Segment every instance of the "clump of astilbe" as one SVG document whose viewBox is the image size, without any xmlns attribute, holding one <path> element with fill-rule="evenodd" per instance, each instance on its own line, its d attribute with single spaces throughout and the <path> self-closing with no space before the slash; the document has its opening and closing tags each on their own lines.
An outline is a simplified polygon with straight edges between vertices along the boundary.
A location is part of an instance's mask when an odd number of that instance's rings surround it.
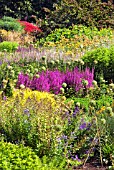
<svg viewBox="0 0 114 170">
<path fill-rule="evenodd" d="M 34 79 L 32 79 L 30 84 L 30 88 L 34 90 L 34 89 L 37 90 L 41 91 L 45 91 L 49 92 L 50 90 L 50 85 L 48 79 L 46 77 L 44 72 L 43 71 L 40 75 L 39 73 L 39 78 L 35 77 L 32 78 Z"/>
<path fill-rule="evenodd" d="M 65 77 L 64 73 L 62 73 L 58 70 L 54 70 L 56 71 L 48 71 L 40 73 L 39 74 L 39 78 L 34 77 L 32 81 L 31 82 L 30 88 L 35 89 L 41 91 L 45 91 L 49 92 L 50 91 L 56 94 L 60 93 L 60 88 L 62 87 L 62 83 L 64 82 Z"/>
<path fill-rule="evenodd" d="M 65 77 L 64 73 L 63 73 L 58 70 L 53 70 L 55 71 L 49 71 L 45 72 L 47 73 L 46 77 L 49 79 L 50 87 L 50 91 L 54 92 L 56 94 L 60 93 L 60 89 L 62 86 L 63 81 L 64 83 Z"/>
<path fill-rule="evenodd" d="M 91 87 L 92 86 L 93 76 L 94 74 L 93 69 L 91 73 L 90 71 L 87 67 L 85 70 L 86 71 L 79 72 L 79 70 L 77 67 L 72 71 L 67 70 L 65 80 L 66 83 L 72 87 L 74 86 L 75 90 L 77 91 L 84 87 L 83 82 L 82 84 L 82 80 L 87 80 L 88 82 L 87 87 Z"/>
<path fill-rule="evenodd" d="M 19 73 L 18 77 L 18 81 L 17 86 L 20 86 L 22 83 L 25 87 L 29 87 L 30 85 L 30 80 L 28 75 L 27 74 Z"/>
<path fill-rule="evenodd" d="M 64 117 L 65 112 L 68 111 L 67 106 L 64 102 L 63 98 L 60 98 L 60 97 L 56 100 L 52 97 L 46 93 L 47 94 L 43 93 L 41 94 L 47 96 L 43 98 L 43 96 L 38 101 L 37 97 L 42 93 L 40 92 L 32 92 L 26 91 L 25 96 L 27 93 L 28 99 L 27 97 L 25 101 L 23 98 L 24 94 L 24 91 L 22 90 L 16 95 L 9 99 L 8 97 L 6 101 L 2 100 L 0 103 L 0 115 L 0 137 L 4 140 L 8 142 L 19 144 L 22 143 L 26 146 L 30 146 L 41 158 L 44 155 L 51 156 L 55 154 L 57 150 L 57 138 L 62 134 L 62 130 L 64 126 L 66 119 L 66 117 Z M 29 96 L 30 92 L 31 94 L 29 98 Z M 21 101 L 22 98 L 23 104 Z M 39 95 L 36 94 L 38 93 Z M 51 98 L 52 100 L 49 99 Z"/>
<path fill-rule="evenodd" d="M 92 73 L 87 67 L 86 70 L 81 72 L 78 68 L 76 68 L 72 71 L 68 70 L 64 73 L 65 72 L 59 72 L 61 71 L 57 70 L 52 71 L 48 70 L 44 72 L 38 73 L 39 77 L 34 76 L 31 80 L 28 75 L 24 75 L 23 73 L 20 73 L 18 76 L 17 88 L 18 86 L 19 88 L 22 83 L 25 87 L 28 87 L 34 90 L 45 91 L 50 92 L 50 91 L 56 94 L 59 94 L 61 92 L 62 84 L 65 83 L 67 84 L 67 89 L 68 91 L 71 87 L 73 89 L 74 93 L 79 91 L 80 89 L 84 88 L 88 88 L 92 86 L 93 76 L 94 73 L 92 69 Z M 83 83 L 83 80 L 86 81 L 86 84 Z"/>
</svg>

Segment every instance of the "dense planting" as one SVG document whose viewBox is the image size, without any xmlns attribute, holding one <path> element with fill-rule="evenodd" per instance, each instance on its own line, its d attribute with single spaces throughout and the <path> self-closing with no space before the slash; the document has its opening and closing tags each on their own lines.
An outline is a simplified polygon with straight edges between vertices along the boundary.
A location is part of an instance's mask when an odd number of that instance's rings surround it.
<svg viewBox="0 0 114 170">
<path fill-rule="evenodd" d="M 33 79 L 30 79 L 28 75 L 24 75 L 21 73 L 19 74 L 17 83 L 17 87 L 19 87 L 23 84 L 26 87 L 28 87 L 34 90 L 43 91 L 51 92 L 57 94 L 61 92 L 65 93 L 64 92 L 65 88 L 68 92 L 69 89 L 71 89 L 75 92 L 76 90 L 76 92 L 85 87 L 88 88 L 92 86 L 93 76 L 93 71 L 91 74 L 90 70 L 86 69 L 85 72 L 79 72 L 77 68 L 76 68 L 72 71 L 67 70 L 66 73 L 61 73 L 61 72 L 57 70 L 53 71 L 48 71 L 40 73 L 37 73 L 36 76 L 33 77 Z"/>
<path fill-rule="evenodd" d="M 105 28 L 110 27 L 114 28 L 114 10 L 113 2 L 110 0 L 107 1 L 107 3 L 101 3 L 105 1 L 101 0 L 98 1 L 94 0 L 76 0 L 78 1 L 72 0 L 56 0 L 50 1 L 44 0 L 40 1 L 32 0 L 34 1 L 28 0 L 15 2 L 16 1 L 9 0 L 9 3 L 6 1 L 1 0 L 0 9 L 1 7 L 1 16 L 12 16 L 15 18 L 23 18 L 21 19 L 27 18 L 29 22 L 32 21 L 37 22 L 31 18 L 31 15 L 36 15 L 36 18 L 38 18 L 38 23 L 39 25 L 41 20 L 41 24 L 43 32 L 45 32 L 45 36 L 50 33 L 50 32 L 56 28 L 62 28 L 71 26 L 73 24 L 82 24 L 88 26 L 94 27 L 95 26 L 99 28 L 99 29 L 105 27 Z"/>
<path fill-rule="evenodd" d="M 29 0 L 22 2 L 19 1 L 11 6 L 12 2 L 9 1 L 7 8 L 9 11 L 9 16 L 15 16 L 15 18 L 3 16 L 0 20 L 0 170 L 24 169 L 45 170 L 63 170 L 85 169 L 85 165 L 89 169 L 114 169 L 114 39 L 113 20 L 113 7 L 111 3 L 107 4 L 88 0 L 72 1 L 63 0 L 61 1 L 51 1 L 44 6 L 45 1 L 39 2 Z M 1 10 L 5 16 L 7 13 L 6 8 L 3 7 L 3 3 L 1 0 Z M 25 11 L 30 16 L 24 16 Z M 34 25 L 32 19 L 37 20 Z M 113 28 L 106 28 L 110 25 Z M 24 10 L 19 12 L 19 8 Z M 96 165 L 92 165 L 95 161 Z M 36 18 L 41 15 L 41 18 Z M 26 6 L 22 7 L 24 3 Z M 16 13 L 13 12 L 17 9 Z"/>
</svg>

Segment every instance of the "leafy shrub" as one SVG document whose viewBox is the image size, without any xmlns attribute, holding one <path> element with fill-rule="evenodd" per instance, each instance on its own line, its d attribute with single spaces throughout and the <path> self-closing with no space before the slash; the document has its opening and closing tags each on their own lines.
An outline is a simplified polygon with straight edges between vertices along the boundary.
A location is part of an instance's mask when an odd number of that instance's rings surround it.
<svg viewBox="0 0 114 170">
<path fill-rule="evenodd" d="M 30 148 L 24 147 L 22 145 L 20 146 L 9 143 L 6 143 L 2 141 L 1 143 L 0 141 L 0 151 L 1 155 L 0 164 L 0 169 L 7 169 L 5 170 L 12 169 L 20 169 L 18 168 L 23 169 L 27 169 L 25 168 L 29 169 L 33 168 L 37 169 L 38 168 L 39 170 L 41 166 L 42 168 L 42 164 L 40 160 Z"/>
<path fill-rule="evenodd" d="M 98 79 L 100 75 L 100 74 L 104 76 L 105 80 L 111 81 L 111 78 L 114 82 L 114 46 L 113 46 L 109 48 L 98 48 L 94 50 L 87 52 L 82 58 L 86 66 L 87 65 L 89 67 L 93 68 L 94 66 L 95 70 L 95 78 Z"/>
<path fill-rule="evenodd" d="M 52 161 L 48 163 L 48 159 L 45 155 L 42 160 L 33 152 L 31 148 L 27 147 L 25 147 L 22 145 L 16 145 L 9 143 L 8 143 L 1 141 L 0 144 L 0 169 L 2 170 L 6 169 L 5 170 L 19 169 L 24 170 L 26 169 L 31 170 L 31 169 L 38 170 L 48 170 L 48 169 L 52 170 L 56 170 L 58 169 L 56 165 L 55 164 L 55 160 L 50 160 Z M 59 170 L 64 168 L 59 166 Z"/>
<path fill-rule="evenodd" d="M 17 20 L 10 17 L 2 17 L 4 18 L 0 19 L 0 29 L 3 29 L 9 31 L 17 31 L 22 32 L 23 29 L 23 25 L 22 27 L 18 21 L 17 23 Z"/>
<path fill-rule="evenodd" d="M 24 29 L 27 33 L 36 32 L 34 31 L 38 32 L 42 32 L 40 28 L 37 26 L 33 25 L 33 24 L 26 21 L 22 21 L 18 20 L 19 23 L 23 26 L 24 26 Z"/>
<path fill-rule="evenodd" d="M 0 51 L 4 52 L 4 51 L 8 52 L 12 52 L 16 50 L 18 46 L 18 43 L 17 42 L 13 42 L 3 41 L 5 42 L 1 42 L 0 45 Z"/>
<path fill-rule="evenodd" d="M 90 27 L 85 26 L 81 25 L 74 25 L 74 26 L 67 28 L 60 28 L 56 29 L 47 36 L 46 38 L 40 39 L 40 43 L 42 44 L 48 42 L 46 43 L 52 42 L 56 42 L 61 40 L 62 38 L 63 37 L 67 39 L 71 39 L 76 37 L 77 36 L 86 36 L 90 39 L 93 39 L 94 36 L 98 36 L 102 37 L 103 36 L 107 36 L 111 37 L 112 35 L 112 30 L 110 29 L 105 29 L 99 30 L 95 27 L 90 28 Z"/>
</svg>

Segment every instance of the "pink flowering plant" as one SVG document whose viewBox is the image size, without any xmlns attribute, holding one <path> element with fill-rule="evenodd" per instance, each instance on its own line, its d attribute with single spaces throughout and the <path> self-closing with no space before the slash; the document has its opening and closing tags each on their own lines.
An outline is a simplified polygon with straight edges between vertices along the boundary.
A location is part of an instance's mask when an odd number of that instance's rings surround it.
<svg viewBox="0 0 114 170">
<path fill-rule="evenodd" d="M 72 88 L 75 94 L 75 92 L 77 92 L 82 89 L 89 88 L 92 86 L 93 76 L 93 69 L 92 72 L 87 68 L 86 67 L 85 71 L 79 71 L 78 67 L 71 71 L 69 70 L 68 70 L 65 72 L 61 72 L 58 70 L 56 70 L 52 71 L 48 70 L 44 72 L 44 71 L 40 73 L 39 72 L 37 73 L 38 77 L 37 76 L 33 76 L 32 80 L 29 75 L 21 73 L 18 75 L 17 88 L 19 88 L 22 83 L 25 87 L 28 87 L 32 89 L 33 90 L 43 91 L 52 92 L 55 94 L 63 93 L 63 92 L 67 91 Z M 85 85 L 84 83 L 85 81 Z"/>
</svg>

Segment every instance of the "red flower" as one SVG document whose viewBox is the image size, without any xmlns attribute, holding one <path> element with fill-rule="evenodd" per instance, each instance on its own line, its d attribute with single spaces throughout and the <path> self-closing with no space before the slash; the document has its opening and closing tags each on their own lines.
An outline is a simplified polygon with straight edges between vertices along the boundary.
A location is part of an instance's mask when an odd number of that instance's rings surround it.
<svg viewBox="0 0 114 170">
<path fill-rule="evenodd" d="M 29 33 L 36 31 L 41 32 L 43 31 L 38 27 L 34 25 L 33 24 L 26 21 L 22 21 L 18 20 L 19 23 L 23 26 L 24 26 L 24 30 Z"/>
</svg>

